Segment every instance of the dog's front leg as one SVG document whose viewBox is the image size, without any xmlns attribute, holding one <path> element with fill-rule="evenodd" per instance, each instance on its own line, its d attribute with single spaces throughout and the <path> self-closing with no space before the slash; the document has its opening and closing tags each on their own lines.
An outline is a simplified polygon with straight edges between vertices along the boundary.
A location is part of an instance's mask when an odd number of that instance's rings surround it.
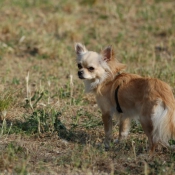
<svg viewBox="0 0 175 175">
<path fill-rule="evenodd" d="M 102 118 L 104 126 L 105 136 L 105 147 L 107 150 L 110 146 L 110 143 L 112 139 L 112 118 L 110 114 L 108 113 L 104 113 L 106 114 L 102 114 Z"/>
</svg>

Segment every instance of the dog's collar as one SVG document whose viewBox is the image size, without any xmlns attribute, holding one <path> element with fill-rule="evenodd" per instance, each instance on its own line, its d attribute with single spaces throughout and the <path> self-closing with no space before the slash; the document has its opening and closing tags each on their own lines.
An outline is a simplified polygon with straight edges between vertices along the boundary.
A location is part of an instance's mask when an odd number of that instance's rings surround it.
<svg viewBox="0 0 175 175">
<path fill-rule="evenodd" d="M 115 98 L 116 104 L 116 108 L 119 113 L 123 113 L 123 112 L 120 106 L 118 99 L 118 92 L 120 85 L 116 88 L 115 93 Z"/>
</svg>

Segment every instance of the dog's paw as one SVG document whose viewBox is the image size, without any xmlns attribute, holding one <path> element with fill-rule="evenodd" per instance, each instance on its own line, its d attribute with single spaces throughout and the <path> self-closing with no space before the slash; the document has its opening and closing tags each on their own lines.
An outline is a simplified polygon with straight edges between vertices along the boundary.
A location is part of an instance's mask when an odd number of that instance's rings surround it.
<svg viewBox="0 0 175 175">
<path fill-rule="evenodd" d="M 109 151 L 110 149 L 114 147 L 114 140 L 111 139 L 110 141 L 105 141 L 104 143 L 104 147 L 105 151 Z"/>
<path fill-rule="evenodd" d="M 103 142 L 105 143 L 100 143 L 96 144 L 96 146 L 98 149 L 102 149 L 106 151 L 109 151 L 111 147 L 109 143 L 107 143 Z"/>
<path fill-rule="evenodd" d="M 105 141 L 104 146 L 105 151 L 109 151 L 111 146 L 110 143 L 111 142 L 106 142 Z"/>
</svg>

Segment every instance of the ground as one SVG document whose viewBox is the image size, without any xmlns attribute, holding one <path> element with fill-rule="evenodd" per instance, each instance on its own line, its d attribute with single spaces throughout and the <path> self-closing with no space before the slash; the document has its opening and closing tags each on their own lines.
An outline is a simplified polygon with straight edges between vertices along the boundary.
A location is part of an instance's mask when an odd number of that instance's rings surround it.
<svg viewBox="0 0 175 175">
<path fill-rule="evenodd" d="M 77 75 L 76 55 L 74 49 L 74 42 L 82 42 L 90 50 L 99 52 L 108 45 L 112 45 L 118 60 L 128 66 L 125 72 L 136 73 L 146 77 L 153 77 L 161 79 L 171 85 L 173 92 L 175 92 L 175 9 L 175 3 L 171 0 L 139 0 L 135 1 L 111 0 L 79 0 L 75 1 L 67 0 L 0 0 L 0 7 L 0 115 L 0 174 L 81 174 L 85 175 L 94 174 L 142 174 L 146 175 L 163 174 L 175 174 L 175 153 L 165 148 L 158 149 L 152 159 L 148 155 L 147 139 L 139 123 L 133 122 L 131 131 L 127 140 L 117 145 L 111 145 L 110 150 L 106 151 L 103 146 L 104 134 L 100 111 L 93 96 L 84 92 L 84 85 Z M 114 138 L 118 137 L 118 119 L 114 118 L 113 122 L 114 126 L 113 130 Z"/>
</svg>

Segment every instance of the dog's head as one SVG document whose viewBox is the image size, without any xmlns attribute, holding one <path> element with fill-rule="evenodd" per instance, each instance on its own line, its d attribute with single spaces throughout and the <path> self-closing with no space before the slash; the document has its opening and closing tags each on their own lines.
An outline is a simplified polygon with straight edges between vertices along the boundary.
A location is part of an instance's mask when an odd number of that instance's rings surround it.
<svg viewBox="0 0 175 175">
<path fill-rule="evenodd" d="M 117 63 L 114 57 L 114 53 L 111 46 L 106 47 L 102 52 L 101 54 L 92 51 L 88 51 L 85 46 L 80 43 L 76 43 L 75 45 L 75 49 L 77 56 L 77 65 L 79 70 L 78 71 L 78 77 L 81 79 L 85 80 L 85 83 L 89 85 L 91 90 L 95 88 L 100 84 L 110 77 L 111 78 L 115 72 L 117 68 Z"/>
</svg>

